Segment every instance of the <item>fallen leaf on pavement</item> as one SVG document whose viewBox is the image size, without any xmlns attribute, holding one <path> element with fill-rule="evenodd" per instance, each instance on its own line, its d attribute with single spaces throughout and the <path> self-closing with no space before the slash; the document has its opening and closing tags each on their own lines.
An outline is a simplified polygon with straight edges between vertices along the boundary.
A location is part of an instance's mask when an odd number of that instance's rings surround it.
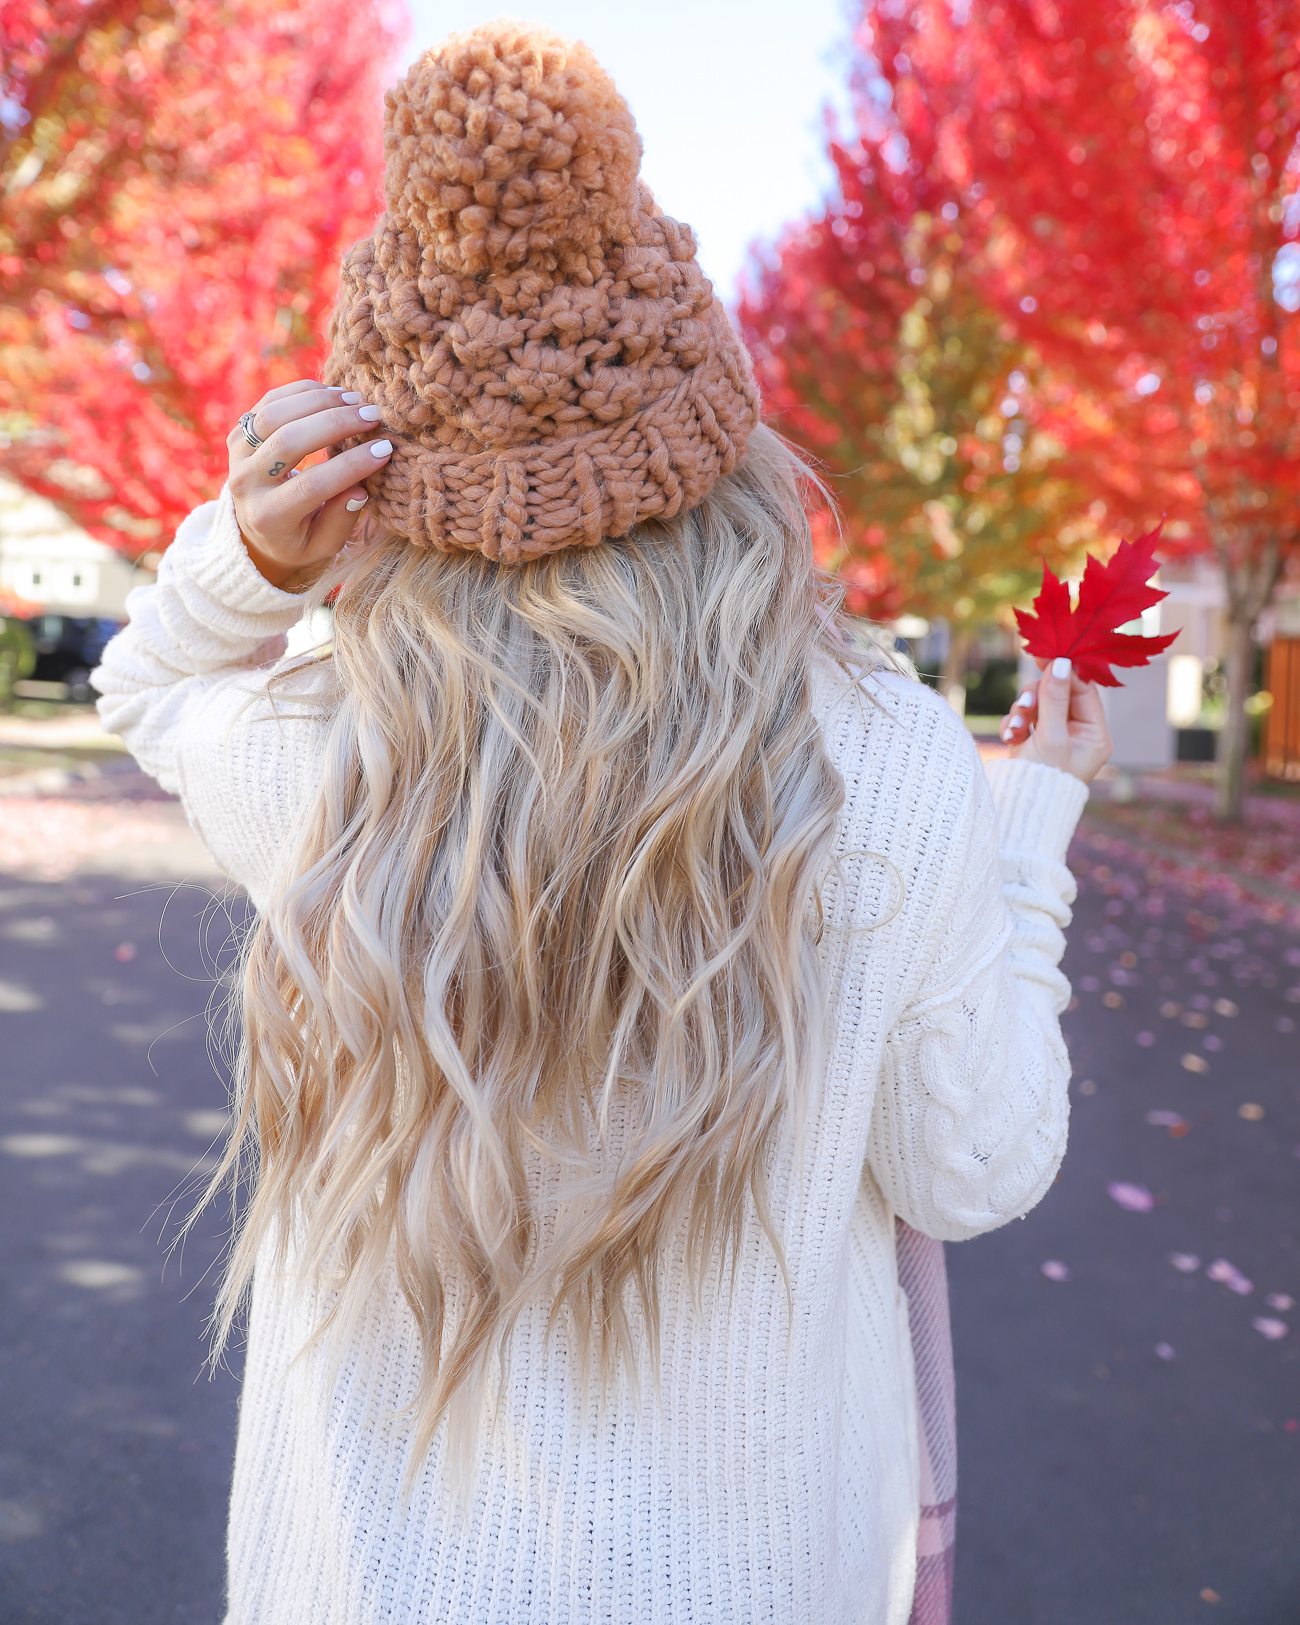
<svg viewBox="0 0 1300 1625">
<path fill-rule="evenodd" d="M 1225 1285 L 1237 1295 L 1249 1295 L 1253 1290 L 1253 1283 L 1224 1258 L 1213 1260 L 1206 1268 L 1206 1274 L 1208 1278 Z"/>
<path fill-rule="evenodd" d="M 1107 1192 L 1111 1199 L 1124 1209 L 1134 1212 L 1148 1212 L 1156 1205 L 1153 1195 L 1143 1186 L 1125 1182 L 1111 1181 L 1107 1186 Z"/>
</svg>

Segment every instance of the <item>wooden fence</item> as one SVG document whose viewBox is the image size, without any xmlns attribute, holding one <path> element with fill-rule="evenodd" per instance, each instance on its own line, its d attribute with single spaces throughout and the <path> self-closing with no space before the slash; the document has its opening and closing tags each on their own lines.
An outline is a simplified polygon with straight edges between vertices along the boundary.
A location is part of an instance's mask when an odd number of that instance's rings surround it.
<svg viewBox="0 0 1300 1625">
<path fill-rule="evenodd" d="M 1265 650 L 1264 687 L 1272 696 L 1273 702 L 1264 719 L 1261 753 L 1266 773 L 1272 777 L 1300 780 L 1300 638 L 1278 638 Z"/>
</svg>

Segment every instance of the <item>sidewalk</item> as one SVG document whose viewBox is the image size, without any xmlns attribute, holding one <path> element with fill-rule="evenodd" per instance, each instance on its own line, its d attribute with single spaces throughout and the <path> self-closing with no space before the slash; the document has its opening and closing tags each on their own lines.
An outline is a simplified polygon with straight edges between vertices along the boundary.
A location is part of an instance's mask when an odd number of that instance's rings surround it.
<svg viewBox="0 0 1300 1625">
<path fill-rule="evenodd" d="M 0 870 L 33 880 L 55 882 L 82 875 L 111 874 L 121 879 L 221 881 L 222 875 L 190 828 L 179 803 L 139 770 L 118 739 L 103 732 L 92 707 L 68 707 L 63 713 L 48 717 L 0 715 Z"/>
<path fill-rule="evenodd" d="M 1114 781 L 1103 778 L 1094 787 L 1083 821 L 1083 831 L 1096 844 L 1122 858 L 1140 862 L 1160 881 L 1213 892 L 1230 901 L 1251 901 L 1255 913 L 1269 923 L 1300 926 L 1300 797 L 1293 789 L 1258 780 L 1249 786 L 1241 825 L 1221 825 L 1214 815 L 1215 786 L 1211 776 L 1188 763 L 1162 772 L 1138 776 L 1133 801 L 1113 800 Z"/>
<path fill-rule="evenodd" d="M 1080 832 L 1090 845 L 1145 868 L 1151 884 L 1171 884 L 1216 892 L 1229 901 L 1248 901 L 1268 923 L 1300 926 L 1300 789 L 1256 778 L 1248 787 L 1243 824 L 1223 826 L 1214 817 L 1215 787 L 1212 772 L 1198 764 L 1176 764 L 1170 768 L 1136 776 L 1132 800 L 1116 800 L 1117 777 L 1106 768 L 1092 786 Z M 994 738 L 977 737 L 981 758 L 987 762 L 1005 757 L 1007 748 Z"/>
</svg>

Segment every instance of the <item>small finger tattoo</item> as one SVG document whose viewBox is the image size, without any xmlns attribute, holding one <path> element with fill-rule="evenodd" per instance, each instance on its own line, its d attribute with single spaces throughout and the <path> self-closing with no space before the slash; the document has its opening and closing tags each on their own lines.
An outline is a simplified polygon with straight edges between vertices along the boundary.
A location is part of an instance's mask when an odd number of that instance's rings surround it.
<svg viewBox="0 0 1300 1625">
<path fill-rule="evenodd" d="M 269 475 L 273 477 L 278 475 L 284 471 L 286 464 L 282 461 L 277 461 L 269 468 Z"/>
</svg>

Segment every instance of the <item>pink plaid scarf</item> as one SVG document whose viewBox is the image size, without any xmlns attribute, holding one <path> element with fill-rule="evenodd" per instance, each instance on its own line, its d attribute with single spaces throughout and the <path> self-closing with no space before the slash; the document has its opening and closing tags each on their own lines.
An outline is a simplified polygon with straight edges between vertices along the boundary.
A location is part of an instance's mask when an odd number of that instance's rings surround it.
<svg viewBox="0 0 1300 1625">
<path fill-rule="evenodd" d="M 926 1237 L 896 1219 L 896 1252 L 899 1285 L 907 1296 L 918 1395 L 921 1498 L 915 1590 L 909 1625 L 951 1625 L 956 1525 L 956 1447 L 955 1384 L 946 1273 L 943 1244 Z"/>
</svg>

